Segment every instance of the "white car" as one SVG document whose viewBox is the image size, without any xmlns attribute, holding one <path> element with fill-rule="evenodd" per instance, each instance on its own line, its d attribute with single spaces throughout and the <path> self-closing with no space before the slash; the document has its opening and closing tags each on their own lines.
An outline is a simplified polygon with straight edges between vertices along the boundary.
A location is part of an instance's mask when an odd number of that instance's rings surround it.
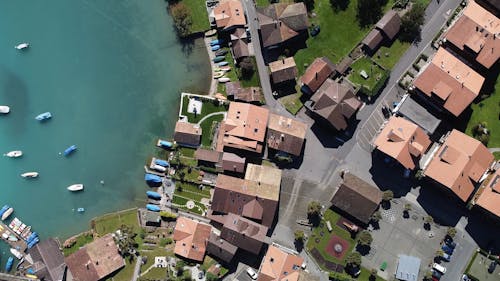
<svg viewBox="0 0 500 281">
<path fill-rule="evenodd" d="M 434 263 L 432 268 L 443 274 L 447 273 L 446 272 L 446 268 L 440 265 L 441 264 Z"/>
<path fill-rule="evenodd" d="M 257 280 L 258 276 L 258 275 L 253 269 L 249 267 L 246 271 L 249 276 L 254 280 Z"/>
</svg>

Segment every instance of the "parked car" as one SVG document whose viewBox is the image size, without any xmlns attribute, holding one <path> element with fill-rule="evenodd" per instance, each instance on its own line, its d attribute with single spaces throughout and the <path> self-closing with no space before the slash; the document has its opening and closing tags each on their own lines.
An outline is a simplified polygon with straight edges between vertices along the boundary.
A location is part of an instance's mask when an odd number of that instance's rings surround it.
<svg viewBox="0 0 500 281">
<path fill-rule="evenodd" d="M 438 271 L 443 274 L 445 274 L 447 269 L 443 266 L 437 263 L 434 263 L 432 268 L 437 271 Z"/>
<path fill-rule="evenodd" d="M 204 275 L 205 274 L 201 271 L 199 271 L 198 275 L 198 279 L 203 279 Z"/>
<path fill-rule="evenodd" d="M 246 271 L 249 276 L 254 280 L 257 280 L 258 275 L 253 269 L 249 267 Z"/>
<path fill-rule="evenodd" d="M 497 263 L 494 259 L 490 264 L 488 268 L 488 271 L 490 274 L 494 272 L 496 267 Z"/>
<path fill-rule="evenodd" d="M 449 239 L 445 239 L 445 244 L 451 248 L 455 249 L 457 245 L 457 243 Z"/>
<path fill-rule="evenodd" d="M 443 245 L 442 245 L 441 249 L 447 254 L 452 255 L 454 250 L 454 249 L 450 247 L 445 244 Z"/>
<path fill-rule="evenodd" d="M 441 259 L 447 262 L 450 262 L 451 258 L 451 255 L 450 255 L 446 253 L 444 253 L 441 257 Z"/>
<path fill-rule="evenodd" d="M 440 280 L 440 279 L 442 276 L 444 274 L 438 271 L 433 269 L 432 272 L 432 277 L 438 279 L 436 280 Z"/>
</svg>

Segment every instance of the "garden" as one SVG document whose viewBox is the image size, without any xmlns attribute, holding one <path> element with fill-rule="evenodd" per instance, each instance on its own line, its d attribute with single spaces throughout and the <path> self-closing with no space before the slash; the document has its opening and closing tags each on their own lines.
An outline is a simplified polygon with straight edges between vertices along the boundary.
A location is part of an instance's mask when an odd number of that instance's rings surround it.
<svg viewBox="0 0 500 281">
<path fill-rule="evenodd" d="M 205 97 L 186 95 L 182 95 L 182 102 L 181 115 L 186 116 L 189 123 L 197 123 L 205 117 L 206 115 L 217 112 L 227 112 L 229 105 L 228 103 L 221 103 L 218 99 L 203 98 Z M 201 102 L 201 112 L 192 113 L 188 112 L 188 108 L 190 99 L 193 99 Z"/>
<path fill-rule="evenodd" d="M 489 281 L 498 280 L 498 276 L 500 275 L 500 266 L 496 266 L 496 267 L 492 272 L 488 272 L 488 268 L 494 260 L 492 256 L 489 256 L 487 252 L 482 250 L 479 250 L 473 254 L 471 260 L 466 268 L 465 272 L 471 280 L 476 281 Z M 495 261 L 498 263 L 498 259 Z"/>
<path fill-rule="evenodd" d="M 375 62 L 387 70 L 391 70 L 395 66 L 399 60 L 408 49 L 411 44 L 407 42 L 403 42 L 397 39 L 389 47 L 385 46 L 381 46 L 374 56 L 372 58 Z"/>
<path fill-rule="evenodd" d="M 207 207 L 205 204 L 209 202 L 211 196 L 210 192 L 211 188 L 203 185 L 199 185 L 183 182 L 176 182 L 176 189 L 173 196 L 172 203 L 178 208 L 201 215 L 207 212 Z"/>
<path fill-rule="evenodd" d="M 356 85 L 360 87 L 360 92 L 368 96 L 373 96 L 377 95 L 384 85 L 386 81 L 389 77 L 389 71 L 385 70 L 369 58 L 368 57 L 364 57 L 357 60 L 351 65 L 352 71 L 348 77 L 349 81 Z"/>
</svg>

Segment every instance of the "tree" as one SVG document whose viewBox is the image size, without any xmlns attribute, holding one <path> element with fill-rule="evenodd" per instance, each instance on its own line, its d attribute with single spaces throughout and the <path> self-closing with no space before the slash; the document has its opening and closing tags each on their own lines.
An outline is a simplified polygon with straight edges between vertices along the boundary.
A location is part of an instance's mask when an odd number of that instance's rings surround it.
<svg viewBox="0 0 500 281">
<path fill-rule="evenodd" d="M 359 233 L 358 238 L 358 243 L 363 246 L 370 246 L 373 240 L 372 236 L 369 231 L 364 230 L 363 231 Z"/>
<path fill-rule="evenodd" d="M 303 2 L 306 7 L 307 11 L 312 11 L 314 8 L 314 0 L 295 0 L 296 3 L 301 2 Z"/>
<path fill-rule="evenodd" d="M 450 238 L 454 238 L 457 232 L 455 228 L 453 227 L 448 227 L 447 232 L 447 234 Z"/>
<path fill-rule="evenodd" d="M 431 222 L 432 224 L 434 220 L 433 220 L 432 216 L 426 216 L 424 220 L 424 227 L 426 230 L 430 230 L 431 224 Z"/>
<path fill-rule="evenodd" d="M 317 201 L 313 201 L 309 202 L 307 211 L 308 217 L 319 217 L 322 208 L 319 202 Z"/>
<path fill-rule="evenodd" d="M 349 265 L 359 267 L 361 264 L 361 254 L 357 252 L 350 252 L 346 257 L 346 263 Z"/>
<path fill-rule="evenodd" d="M 215 275 L 209 272 L 206 275 L 206 280 L 209 281 L 216 281 L 220 279 Z"/>
<path fill-rule="evenodd" d="M 377 269 L 371 269 L 369 279 L 370 281 L 375 280 L 376 280 L 378 271 Z"/>
<path fill-rule="evenodd" d="M 408 203 L 404 205 L 403 216 L 405 218 L 409 218 L 409 212 L 412 208 L 411 204 L 408 204 Z"/>
<path fill-rule="evenodd" d="M 412 209 L 412 205 L 407 203 L 407 204 L 404 205 L 404 211 L 408 212 Z"/>
<path fill-rule="evenodd" d="M 372 220 L 370 221 L 377 223 L 382 219 L 382 215 L 381 215 L 380 211 L 377 211 L 373 213 L 370 219 Z"/>
<path fill-rule="evenodd" d="M 349 4 L 349 0 L 330 0 L 330 4 L 334 10 L 335 11 L 342 11 L 346 10 Z"/>
<path fill-rule="evenodd" d="M 432 271 L 428 270 L 425 274 L 424 276 L 424 280 L 432 280 Z"/>
<path fill-rule="evenodd" d="M 394 197 L 394 195 L 393 191 L 389 190 L 385 190 L 387 191 L 384 191 L 382 196 L 382 200 L 387 202 L 391 201 Z"/>
<path fill-rule="evenodd" d="M 130 256 L 135 253 L 135 250 L 138 246 L 134 239 L 137 234 L 133 231 L 133 228 L 132 228 L 127 225 L 123 224 L 124 225 L 121 225 L 119 231 L 120 229 L 121 234 L 118 238 L 118 246 L 123 256 Z"/>
<path fill-rule="evenodd" d="M 435 254 L 436 257 L 442 257 L 444 255 L 444 251 L 442 249 L 438 249 Z"/>
<path fill-rule="evenodd" d="M 191 14 L 191 13 L 187 6 L 181 2 L 180 2 L 170 5 L 170 12 L 173 18 L 174 22 L 177 32 L 180 37 L 186 37 L 191 34 L 192 21 Z"/>
<path fill-rule="evenodd" d="M 421 2 L 417 2 L 412 5 L 411 10 L 404 15 L 401 20 L 401 25 L 400 40 L 406 42 L 420 41 L 421 30 L 421 26 L 424 22 L 425 11 L 425 7 Z"/>
<path fill-rule="evenodd" d="M 382 14 L 382 10 L 383 6 L 387 3 L 387 0 L 358 0 L 357 12 L 357 16 L 359 23 L 362 27 L 365 27 L 375 23 L 381 18 Z"/>
<path fill-rule="evenodd" d="M 304 232 L 301 230 L 296 230 L 294 233 L 295 242 L 296 241 L 300 243 L 303 243 L 305 236 Z"/>
<path fill-rule="evenodd" d="M 241 77 L 244 79 L 250 79 L 254 73 L 255 71 L 254 65 L 251 58 L 247 57 L 245 57 L 240 63 L 241 73 Z"/>
</svg>

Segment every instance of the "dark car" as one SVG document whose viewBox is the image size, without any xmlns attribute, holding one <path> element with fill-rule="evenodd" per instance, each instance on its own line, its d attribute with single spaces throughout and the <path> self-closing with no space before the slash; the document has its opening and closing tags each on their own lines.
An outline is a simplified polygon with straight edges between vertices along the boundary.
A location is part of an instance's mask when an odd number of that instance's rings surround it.
<svg viewBox="0 0 500 281">
<path fill-rule="evenodd" d="M 457 245 L 457 243 L 449 239 L 445 239 L 445 244 L 451 248 L 453 248 L 454 249 Z"/>
<path fill-rule="evenodd" d="M 488 268 L 488 271 L 490 274 L 494 272 L 496 267 L 497 262 L 493 260 L 490 264 Z"/>
<path fill-rule="evenodd" d="M 442 276 L 444 274 L 436 270 L 432 270 L 432 277 L 437 279 L 439 280 Z"/>
<path fill-rule="evenodd" d="M 447 254 L 452 255 L 454 249 L 450 247 L 445 244 L 443 245 L 442 245 L 441 249 Z"/>
</svg>

